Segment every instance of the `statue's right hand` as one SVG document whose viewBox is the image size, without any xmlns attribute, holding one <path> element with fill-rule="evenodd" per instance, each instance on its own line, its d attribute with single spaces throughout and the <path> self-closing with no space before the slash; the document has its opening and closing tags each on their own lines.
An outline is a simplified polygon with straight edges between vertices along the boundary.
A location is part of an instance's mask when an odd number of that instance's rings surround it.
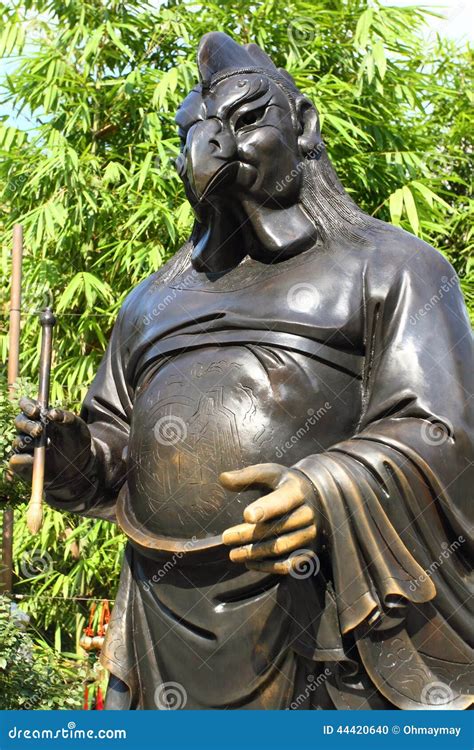
<svg viewBox="0 0 474 750">
<path fill-rule="evenodd" d="M 15 419 L 15 424 L 18 434 L 13 443 L 13 454 L 10 460 L 10 469 L 27 482 L 31 482 L 34 449 L 42 432 L 46 429 L 47 443 L 45 470 L 45 481 L 61 485 L 80 476 L 91 459 L 91 435 L 87 424 L 79 417 L 71 412 L 56 408 L 41 412 L 41 408 L 37 401 L 27 398 L 22 398 L 19 405 L 22 411 Z"/>
</svg>

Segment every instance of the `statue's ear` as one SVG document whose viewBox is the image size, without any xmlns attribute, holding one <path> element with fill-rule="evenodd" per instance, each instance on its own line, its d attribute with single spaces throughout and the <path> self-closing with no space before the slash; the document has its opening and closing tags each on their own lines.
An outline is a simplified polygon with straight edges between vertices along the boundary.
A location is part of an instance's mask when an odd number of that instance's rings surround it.
<svg viewBox="0 0 474 750">
<path fill-rule="evenodd" d="M 296 112 L 298 124 L 298 143 L 301 151 L 304 156 L 311 156 L 317 152 L 321 143 L 321 139 L 318 114 L 315 108 L 308 99 L 303 97 L 296 102 Z"/>
</svg>

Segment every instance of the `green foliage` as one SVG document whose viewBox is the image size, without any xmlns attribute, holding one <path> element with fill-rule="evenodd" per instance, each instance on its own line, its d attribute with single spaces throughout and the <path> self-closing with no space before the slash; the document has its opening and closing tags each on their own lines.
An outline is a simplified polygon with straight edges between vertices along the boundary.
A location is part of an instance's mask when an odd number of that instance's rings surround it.
<svg viewBox="0 0 474 750">
<path fill-rule="evenodd" d="M 171 0 L 157 8 L 139 0 L 102 2 L 26 0 L 0 4 L 3 27 L 0 43 L 5 55 L 20 55 L 16 68 L 3 80 L 3 97 L 30 118 L 34 128 L 28 131 L 0 122 L 0 215 L 4 270 L 7 274 L 11 223 L 21 221 L 25 228 L 25 318 L 22 339 L 23 371 L 33 376 L 38 358 L 38 325 L 34 312 L 52 297 L 60 314 L 57 328 L 53 399 L 78 404 L 96 370 L 117 311 L 129 289 L 165 261 L 188 235 L 192 219 L 180 182 L 170 163 L 179 149 L 173 118 L 177 105 L 196 79 L 195 52 L 200 35 L 212 28 L 224 30 L 245 42 L 257 41 L 287 69 L 320 110 L 324 140 L 344 184 L 365 210 L 419 234 L 448 254 L 468 291 L 468 252 L 472 247 L 469 195 L 470 109 L 469 52 L 443 39 L 428 45 L 421 32 L 427 12 L 413 8 L 384 7 L 366 0 L 319 0 L 315 2 L 272 0 L 195 5 Z"/>
<path fill-rule="evenodd" d="M 17 400 L 9 401 L 5 379 L 0 378 L 0 458 L 2 469 L 0 476 L 0 510 L 8 505 L 15 507 L 14 556 L 15 592 L 25 598 L 25 606 L 46 639 L 58 650 L 78 650 L 78 639 L 89 616 L 88 597 L 112 599 L 119 574 L 123 550 L 123 537 L 114 525 L 57 512 L 45 506 L 42 531 L 33 538 L 26 527 L 25 518 L 29 488 L 18 480 L 12 481 L 4 470 L 11 453 L 15 433 L 14 418 L 18 412 Z M 28 382 L 20 381 L 17 385 L 18 393 L 30 395 L 33 389 Z M 64 606 L 65 599 L 69 599 L 68 606 Z"/>
<path fill-rule="evenodd" d="M 34 643 L 18 617 L 18 609 L 12 611 L 10 601 L 4 597 L 0 597 L 0 691 L 3 710 L 34 709 L 38 710 L 55 709 L 77 709 L 81 707 L 83 690 L 82 681 L 85 677 L 85 659 L 82 662 L 58 658 L 44 642 L 41 646 Z"/>
<path fill-rule="evenodd" d="M 294 76 L 299 87 L 314 101 L 320 111 L 323 136 L 343 184 L 366 211 L 418 234 L 446 253 L 459 274 L 472 313 L 474 308 L 470 187 L 471 119 L 470 51 L 440 38 L 428 44 L 422 31 L 428 12 L 412 7 L 386 7 L 367 0 L 267 0 L 201 3 L 173 0 L 151 6 L 139 0 L 0 0 L 0 55 L 14 63 L 0 83 L 2 98 L 31 121 L 31 129 L 0 121 L 0 224 L 3 288 L 8 288 L 12 224 L 21 221 L 25 231 L 24 291 L 21 363 L 22 376 L 36 383 L 39 348 L 37 310 L 52 300 L 57 311 L 52 399 L 76 409 L 96 371 L 118 309 L 129 290 L 173 254 L 189 233 L 192 217 L 179 180 L 171 165 L 179 144 L 173 120 L 177 105 L 196 80 L 195 53 L 200 36 L 211 29 L 223 30 L 243 42 L 257 42 Z M 16 590 L 25 594 L 37 626 L 59 648 L 73 649 L 88 610 L 60 597 L 114 597 L 123 539 L 109 524 L 71 518 L 48 510 L 41 536 L 31 540 L 19 507 L 15 526 Z M 11 437 L 11 408 L 2 402 L 0 417 L 3 454 Z M 7 356 L 6 303 L 0 337 L 2 362 Z M 49 559 L 51 566 L 30 569 L 24 559 Z M 71 555 L 75 540 L 79 543 L 79 557 Z"/>
<path fill-rule="evenodd" d="M 25 506 L 19 506 L 15 514 L 15 571 L 17 578 L 15 592 L 25 596 L 29 613 L 36 623 L 40 623 L 44 634 L 57 650 L 74 650 L 78 648 L 78 639 L 89 618 L 89 604 L 85 601 L 90 597 L 97 599 L 113 599 L 120 569 L 123 550 L 123 537 L 112 524 L 83 519 L 67 514 L 61 514 L 46 507 L 41 532 L 33 538 L 24 524 Z M 65 599 L 69 600 L 66 608 L 64 604 Z"/>
<path fill-rule="evenodd" d="M 3 468 L 8 461 L 12 450 L 12 443 L 16 433 L 14 425 L 14 419 L 18 411 L 16 404 L 9 399 L 8 394 L 6 378 L 1 373 L 0 378 L 0 423 L 1 427 L 0 434 L 0 466 Z M 12 483 L 9 478 L 6 472 L 2 471 L 0 474 L 0 509 L 8 500 L 8 505 L 14 505 L 22 501 L 23 489 L 17 482 Z"/>
</svg>

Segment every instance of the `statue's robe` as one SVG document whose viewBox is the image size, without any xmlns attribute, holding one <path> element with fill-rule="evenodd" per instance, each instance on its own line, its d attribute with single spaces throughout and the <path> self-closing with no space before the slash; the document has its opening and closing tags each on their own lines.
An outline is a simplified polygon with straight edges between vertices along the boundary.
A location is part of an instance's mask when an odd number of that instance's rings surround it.
<svg viewBox="0 0 474 750">
<path fill-rule="evenodd" d="M 247 259 L 231 272 L 212 278 L 191 269 L 189 245 L 130 294 L 120 313 L 106 354 L 82 409 L 93 435 L 99 469 L 71 487 L 51 485 L 47 500 L 54 506 L 93 517 L 117 520 L 129 540 L 112 618 L 101 659 L 113 676 L 107 704 L 111 708 L 155 709 L 165 706 L 163 695 L 184 708 L 467 708 L 470 704 L 469 667 L 472 662 L 472 589 L 468 562 L 472 553 L 472 342 L 466 311 L 453 268 L 437 252 L 405 232 L 381 224 L 365 241 L 318 247 L 284 262 L 266 265 Z M 318 519 L 317 564 L 309 577 L 271 576 L 230 562 L 219 537 L 224 529 L 241 521 L 244 507 L 259 495 L 255 488 L 234 495 L 217 484 L 218 472 L 269 461 L 297 467 L 315 484 Z"/>
</svg>

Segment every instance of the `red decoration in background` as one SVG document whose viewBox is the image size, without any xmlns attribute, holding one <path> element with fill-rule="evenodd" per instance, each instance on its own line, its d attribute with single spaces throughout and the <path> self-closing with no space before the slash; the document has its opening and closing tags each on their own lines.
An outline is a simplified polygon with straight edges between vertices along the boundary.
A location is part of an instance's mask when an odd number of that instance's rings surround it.
<svg viewBox="0 0 474 750">
<path fill-rule="evenodd" d="M 104 600 L 102 603 L 102 608 L 99 626 L 98 635 L 104 637 L 108 626 L 110 620 L 110 612 L 108 600 Z"/>
<path fill-rule="evenodd" d="M 98 687 L 95 710 L 104 710 L 104 701 L 103 699 L 101 687 L 100 686 Z"/>
<path fill-rule="evenodd" d="M 96 633 L 93 624 L 96 611 L 96 604 L 92 605 L 90 615 L 88 626 L 84 628 L 84 632 L 80 640 L 81 647 L 86 651 L 99 653 L 103 645 L 110 618 L 110 609 L 108 600 L 102 600 L 99 622 Z M 85 686 L 84 701 L 84 710 L 104 710 L 104 699 L 99 677 Z"/>
</svg>

